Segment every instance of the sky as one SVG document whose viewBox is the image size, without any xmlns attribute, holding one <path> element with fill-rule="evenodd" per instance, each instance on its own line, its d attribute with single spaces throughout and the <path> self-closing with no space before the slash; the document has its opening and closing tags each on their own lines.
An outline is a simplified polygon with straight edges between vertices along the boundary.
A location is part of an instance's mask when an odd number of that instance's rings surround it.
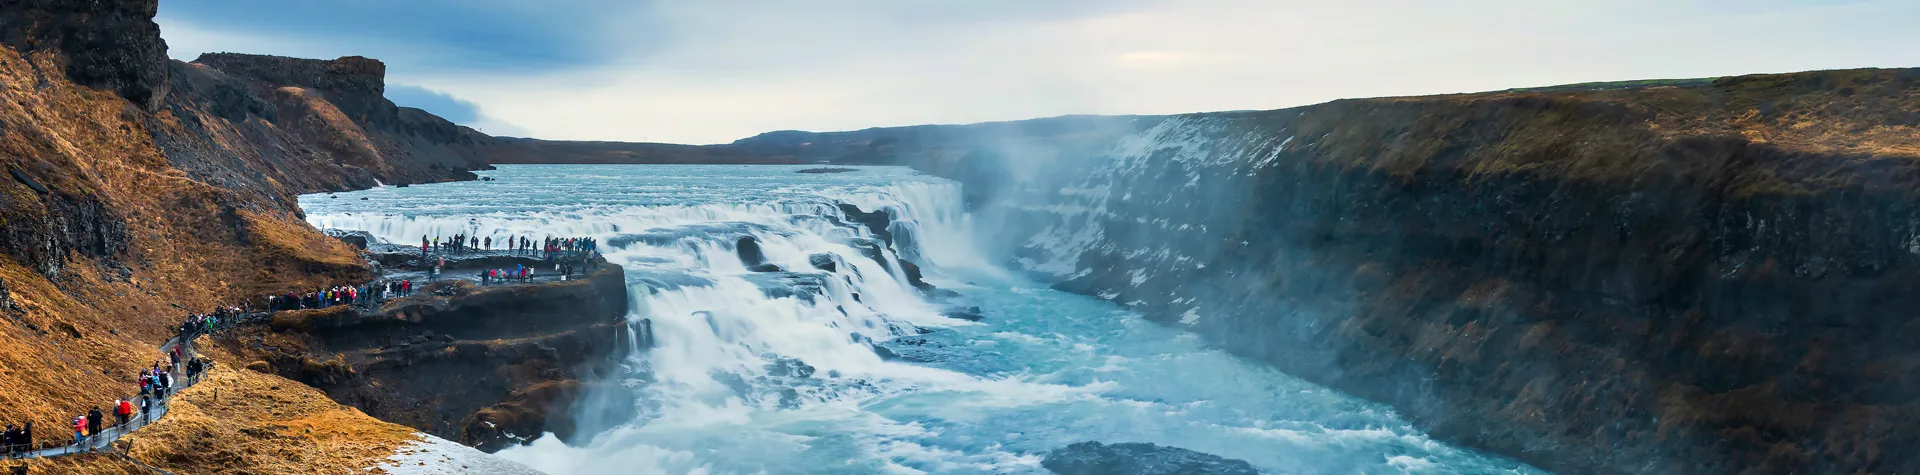
<svg viewBox="0 0 1920 475">
<path fill-rule="evenodd" d="M 772 130 L 824 131 L 935 123 L 967 123 L 1079 114 L 1149 114 L 1284 108 L 1344 98 L 1450 93 L 1611 80 L 1700 77 L 1858 67 L 1920 67 L 1920 0 L 1882 0 L 768 0 L 162 0 L 157 20 L 176 60 L 219 51 L 325 58 L 359 54 L 388 63 L 388 98 L 493 134 L 551 139 L 723 143 Z"/>
</svg>

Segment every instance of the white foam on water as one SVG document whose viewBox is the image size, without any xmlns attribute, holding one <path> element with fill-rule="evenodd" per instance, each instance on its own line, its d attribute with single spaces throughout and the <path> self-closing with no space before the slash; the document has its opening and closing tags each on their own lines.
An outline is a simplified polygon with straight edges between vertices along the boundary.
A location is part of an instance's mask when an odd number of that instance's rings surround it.
<svg viewBox="0 0 1920 475">
<path fill-rule="evenodd" d="M 473 448 L 428 434 L 416 433 L 418 440 L 399 448 L 393 456 L 375 467 L 392 475 L 450 475 L 480 473 L 504 475 L 546 475 L 522 464 L 489 454 Z"/>
</svg>

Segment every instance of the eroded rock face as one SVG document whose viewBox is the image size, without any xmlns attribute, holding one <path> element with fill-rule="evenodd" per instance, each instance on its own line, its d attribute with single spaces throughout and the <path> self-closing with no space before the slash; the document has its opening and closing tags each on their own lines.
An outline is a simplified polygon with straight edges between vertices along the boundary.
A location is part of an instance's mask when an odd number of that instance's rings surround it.
<svg viewBox="0 0 1920 475">
<path fill-rule="evenodd" d="M 265 55 L 226 53 L 206 53 L 195 59 L 194 63 L 208 66 L 239 78 L 280 87 L 288 86 L 312 89 L 323 94 L 341 110 L 358 121 L 383 124 L 396 120 L 397 108 L 384 99 L 384 76 L 386 69 L 383 62 L 366 57 L 350 56 L 329 60 L 295 58 Z"/>
<path fill-rule="evenodd" d="M 1260 473 L 1247 462 L 1179 448 L 1145 443 L 1122 443 L 1107 445 L 1096 442 L 1082 442 L 1051 452 L 1041 461 L 1044 468 L 1061 475 L 1256 475 Z"/>
<path fill-rule="evenodd" d="M 11 0 L 0 4 L 0 43 L 21 52 L 52 50 L 64 57 L 66 74 L 74 83 L 112 91 L 148 111 L 159 110 L 168 92 L 168 62 L 166 45 L 153 18 L 157 14 L 158 0 Z"/>
<path fill-rule="evenodd" d="M 379 309 L 340 307 L 279 313 L 268 328 L 223 339 L 222 344 L 269 363 L 274 372 L 321 389 L 337 401 L 359 407 L 370 415 L 491 451 L 553 432 L 570 441 L 579 433 L 571 412 L 580 395 L 604 374 L 627 345 L 616 338 L 625 333 L 626 287 L 621 267 L 602 263 L 587 277 L 548 283 L 478 287 L 467 281 L 443 281 L 419 286 L 414 297 L 389 301 Z"/>
</svg>

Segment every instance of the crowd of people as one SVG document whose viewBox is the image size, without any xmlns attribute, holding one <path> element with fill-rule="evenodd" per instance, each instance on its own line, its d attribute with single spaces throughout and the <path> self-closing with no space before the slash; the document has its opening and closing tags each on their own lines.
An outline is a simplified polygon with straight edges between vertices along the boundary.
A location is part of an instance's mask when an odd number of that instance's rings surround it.
<svg viewBox="0 0 1920 475">
<path fill-rule="evenodd" d="M 343 305 L 352 305 L 365 306 L 378 305 L 390 299 L 404 297 L 412 294 L 414 290 L 413 282 L 409 279 L 397 279 L 359 285 L 350 285 L 336 286 L 302 294 L 290 293 L 282 295 L 269 295 L 267 299 L 268 312 L 310 309 L 321 309 Z"/>
<path fill-rule="evenodd" d="M 124 426 L 139 418 L 142 424 L 149 422 L 153 410 L 179 389 L 176 374 L 183 374 L 189 386 L 211 368 L 211 361 L 184 355 L 180 348 L 198 335 L 232 327 L 251 316 L 259 317 L 250 301 L 240 305 L 219 307 L 210 312 L 193 314 L 186 317 L 178 328 L 178 341 L 168 353 L 168 362 L 155 361 L 136 378 L 139 389 L 137 396 L 117 399 L 106 412 L 97 406 L 73 419 L 74 445 L 86 447 L 89 439 Z M 463 252 L 475 249 L 494 250 L 496 246 L 517 255 L 539 257 L 552 264 L 563 279 L 577 271 L 591 272 L 599 254 L 597 240 L 590 238 L 546 238 L 537 241 L 527 237 L 492 238 L 457 235 L 447 241 L 423 236 L 422 245 L 423 256 L 431 252 Z M 336 286 L 302 294 L 292 293 L 266 296 L 264 313 L 309 309 L 321 309 L 341 305 L 377 305 L 389 299 L 410 296 L 414 291 L 414 282 L 408 278 L 359 285 Z M 8 423 L 0 434 L 0 455 L 17 456 L 33 450 L 33 428 L 30 422 L 21 427 Z M 483 269 L 478 276 L 483 285 L 511 282 L 532 282 L 536 270 L 531 266 L 517 264 L 512 268 Z M 429 280 L 435 278 L 446 263 L 444 256 L 428 267 Z"/>
<path fill-rule="evenodd" d="M 210 361 L 183 353 L 181 349 L 187 340 L 183 339 L 174 344 L 165 362 L 156 360 L 148 367 L 141 370 L 135 381 L 139 391 L 135 396 L 118 398 L 104 411 L 98 405 L 72 419 L 74 434 L 72 444 L 79 449 L 92 450 L 98 443 L 88 443 L 97 438 L 117 430 L 128 430 L 137 417 L 142 425 L 149 423 L 156 407 L 162 405 L 184 385 L 190 385 L 199 380 L 212 365 Z M 9 458 L 23 456 L 37 449 L 34 443 L 33 424 L 29 422 L 22 426 L 7 424 L 4 432 L 0 432 L 0 453 Z M 216 317 L 211 314 L 194 316 L 212 322 Z M 183 380 L 175 374 L 184 375 Z"/>
<path fill-rule="evenodd" d="M 422 235 L 421 250 L 423 257 L 434 253 L 460 253 L 478 250 L 491 251 L 497 249 L 518 255 L 541 256 L 548 260 L 555 260 L 569 254 L 598 251 L 596 238 L 563 238 L 549 237 L 536 241 L 529 237 L 507 237 L 497 239 L 491 236 L 479 237 L 460 234 L 444 239 L 437 236 Z"/>
</svg>

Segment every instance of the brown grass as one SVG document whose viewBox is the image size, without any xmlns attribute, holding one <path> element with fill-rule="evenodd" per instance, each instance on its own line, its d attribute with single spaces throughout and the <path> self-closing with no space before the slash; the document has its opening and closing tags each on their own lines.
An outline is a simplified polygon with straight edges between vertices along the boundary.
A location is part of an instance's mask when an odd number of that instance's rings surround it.
<svg viewBox="0 0 1920 475">
<path fill-rule="evenodd" d="M 242 369 L 217 367 L 205 381 L 180 393 L 164 420 L 128 436 L 130 456 L 159 468 L 180 473 L 219 474 L 361 474 L 419 438 L 413 429 L 375 419 L 354 408 L 338 404 L 316 390 L 284 378 Z"/>
</svg>

